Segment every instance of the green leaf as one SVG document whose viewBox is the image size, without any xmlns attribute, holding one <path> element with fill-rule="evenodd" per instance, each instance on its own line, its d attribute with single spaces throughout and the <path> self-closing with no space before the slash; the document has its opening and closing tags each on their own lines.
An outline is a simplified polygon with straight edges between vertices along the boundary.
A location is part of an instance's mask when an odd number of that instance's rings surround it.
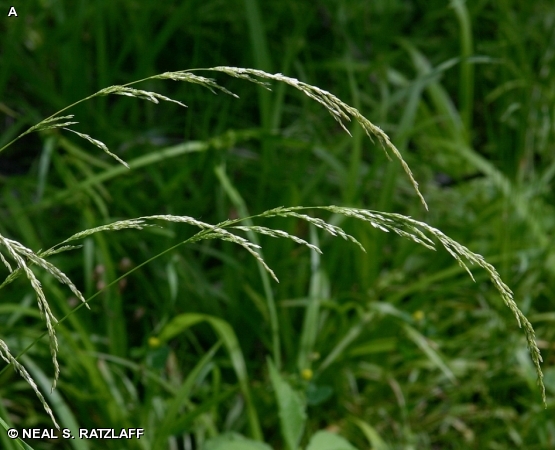
<svg viewBox="0 0 555 450">
<path fill-rule="evenodd" d="M 203 445 L 202 450 L 273 450 L 270 446 L 264 443 L 248 439 L 240 434 L 231 432 L 219 435 L 216 437 L 209 440 Z"/>
<path fill-rule="evenodd" d="M 331 386 L 325 385 L 320 386 L 313 383 L 309 383 L 306 390 L 307 402 L 310 405 L 317 405 L 322 403 L 329 399 L 333 394 L 333 389 Z"/>
<path fill-rule="evenodd" d="M 424 336 L 415 329 L 407 324 L 404 324 L 403 327 L 408 336 L 426 355 L 433 364 L 442 371 L 447 378 L 454 384 L 458 384 L 456 378 L 451 370 L 443 360 L 443 359 L 439 352 L 433 349 L 426 337 Z"/>
<path fill-rule="evenodd" d="M 27 355 L 22 355 L 21 360 L 29 371 L 40 388 L 45 392 L 45 396 L 48 402 L 59 419 L 62 427 L 70 430 L 73 436 L 79 436 L 80 425 L 78 419 L 75 415 L 59 392 L 50 390 L 50 380 L 38 365 Z M 69 441 L 68 446 L 75 450 L 90 450 L 89 442 L 84 439 L 73 439 Z"/>
<path fill-rule="evenodd" d="M 356 418 L 352 418 L 353 422 L 358 426 L 365 436 L 371 445 L 374 450 L 389 450 L 389 446 L 385 443 L 377 431 L 370 425 L 362 420 Z"/>
<path fill-rule="evenodd" d="M 153 369 L 163 369 L 165 366 L 168 357 L 170 353 L 170 348 L 166 345 L 155 349 L 149 350 L 146 356 L 146 362 L 147 366 Z"/>
<path fill-rule="evenodd" d="M 275 391 L 278 404 L 279 414 L 281 426 L 281 431 L 287 447 L 290 450 L 297 450 L 304 430 L 305 423 L 307 418 L 305 410 L 306 406 L 304 399 L 283 379 L 270 359 L 268 359 L 268 364 L 271 381 Z"/>
<path fill-rule="evenodd" d="M 252 402 L 249 385 L 248 377 L 244 357 L 234 330 L 226 321 L 209 315 L 192 313 L 185 313 L 177 316 L 163 328 L 158 337 L 162 342 L 166 342 L 196 324 L 203 322 L 207 322 L 219 336 L 228 352 L 247 406 L 249 423 L 253 437 L 262 440 L 262 432 L 260 428 L 257 412 Z"/>
<path fill-rule="evenodd" d="M 311 438 L 306 450 L 358 450 L 354 446 L 349 443 L 346 439 L 336 434 L 326 431 L 322 430 L 315 433 Z"/>
<path fill-rule="evenodd" d="M 214 357 L 221 344 L 220 340 L 208 351 L 189 373 L 179 389 L 176 392 L 172 401 L 168 403 L 166 410 L 165 416 L 158 426 L 155 435 L 153 448 L 161 448 L 162 444 L 167 441 L 168 437 L 174 434 L 173 431 L 182 419 L 190 415 L 184 417 L 180 410 L 184 404 L 188 401 L 192 393 L 193 387 L 201 372 Z M 193 413 L 192 417 L 196 417 L 194 414 L 201 408 L 197 408 Z"/>
<path fill-rule="evenodd" d="M 20 438 L 16 438 L 16 439 L 12 441 L 8 441 L 9 444 L 13 444 L 11 448 L 15 448 L 15 443 L 21 448 L 24 450 L 33 450 L 33 448 L 27 444 Z M 13 427 L 9 426 L 0 416 L 0 425 L 7 431 Z M 3 436 L 2 439 L 3 441 L 8 438 Z"/>
</svg>

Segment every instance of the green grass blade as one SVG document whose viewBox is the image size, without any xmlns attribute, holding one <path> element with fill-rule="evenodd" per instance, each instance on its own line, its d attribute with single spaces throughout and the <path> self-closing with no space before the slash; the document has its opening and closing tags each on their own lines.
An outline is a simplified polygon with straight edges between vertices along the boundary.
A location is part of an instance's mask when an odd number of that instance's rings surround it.
<svg viewBox="0 0 555 450">
<path fill-rule="evenodd" d="M 259 422 L 257 413 L 252 400 L 246 366 L 243 354 L 233 328 L 224 320 L 203 314 L 189 313 L 179 315 L 170 321 L 161 331 L 158 337 L 161 341 L 165 342 L 180 334 L 196 324 L 203 322 L 207 322 L 219 336 L 228 352 L 247 406 L 249 423 L 252 437 L 257 440 L 262 440 L 262 433 Z"/>
<path fill-rule="evenodd" d="M 51 392 L 51 383 L 49 379 L 38 365 L 27 355 L 22 355 L 21 359 L 45 394 L 45 396 L 55 412 L 63 428 L 68 428 L 76 438 L 68 440 L 70 445 L 74 450 L 89 450 L 89 441 L 85 439 L 79 439 L 79 424 L 73 413 L 58 391 Z"/>
<path fill-rule="evenodd" d="M 363 433 L 372 447 L 372 450 L 390 450 L 390 448 L 381 437 L 379 433 L 376 430 L 376 429 L 366 422 L 358 418 L 353 418 L 351 419 Z"/>
<path fill-rule="evenodd" d="M 254 66 L 267 72 L 273 72 L 272 64 L 264 27 L 264 21 L 260 9 L 259 4 L 257 0 L 244 0 L 247 21 L 249 32 L 250 42 L 254 57 Z M 270 93 L 264 90 L 258 90 L 260 109 L 260 115 L 262 124 L 264 129 L 269 130 L 271 123 L 271 100 Z"/>
<path fill-rule="evenodd" d="M 455 11 L 456 16 L 459 23 L 460 33 L 461 58 L 459 88 L 459 100 L 461 117 L 466 133 L 470 133 L 472 126 L 473 103 L 474 89 L 474 68 L 473 64 L 469 59 L 473 52 L 473 43 L 471 21 L 469 13 L 464 0 L 452 0 L 451 5 Z"/>
<path fill-rule="evenodd" d="M 222 341 L 219 341 L 207 352 L 189 373 L 181 386 L 176 393 L 173 399 L 167 407 L 164 418 L 158 426 L 156 432 L 153 442 L 153 448 L 163 448 L 164 444 L 171 434 L 171 430 L 180 414 L 180 410 L 189 398 L 193 387 L 200 373 L 213 358 L 215 354 L 221 345 Z"/>
<path fill-rule="evenodd" d="M 235 143 L 256 138 L 262 133 L 258 130 L 246 130 L 239 132 L 227 132 L 220 136 L 206 141 L 192 141 L 161 149 L 143 156 L 138 157 L 128 162 L 130 169 L 134 170 L 175 158 L 191 153 L 203 152 L 213 149 L 228 149 Z M 90 187 L 97 185 L 125 174 L 130 173 L 128 169 L 120 165 L 116 165 L 82 181 L 73 184 L 71 188 L 63 190 L 25 209 L 32 211 L 39 209 L 47 209 L 59 204 L 77 193 Z"/>
<path fill-rule="evenodd" d="M 317 370 L 318 374 L 322 372 L 342 356 L 349 345 L 366 329 L 368 323 L 372 320 L 375 315 L 374 313 L 365 313 L 358 323 L 354 326 L 351 326 L 348 332 L 342 337 L 328 354 Z"/>
<path fill-rule="evenodd" d="M 433 348 L 425 337 L 419 332 L 408 324 L 404 324 L 403 327 L 407 335 L 426 355 L 435 366 L 440 369 L 443 373 L 452 383 L 457 384 L 457 381 L 455 376 L 451 370 L 443 360 L 438 351 Z"/>
<path fill-rule="evenodd" d="M 311 250 L 311 270 L 312 272 L 310 282 L 309 303 L 306 309 L 300 340 L 300 346 L 297 360 L 297 364 L 299 372 L 311 369 L 310 355 L 313 353 L 318 333 L 320 304 L 322 300 L 329 299 L 329 281 L 322 268 L 320 268 L 320 256 L 318 252 Z M 314 226 L 310 227 L 311 244 L 318 247 L 318 238 Z"/>
<path fill-rule="evenodd" d="M 268 273 L 262 265 L 258 264 L 259 273 L 262 281 L 268 309 L 270 317 L 270 322 L 272 333 L 272 355 L 279 370 L 281 367 L 281 349 L 279 321 L 274 297 Z M 224 166 L 220 165 L 215 168 L 215 172 L 225 192 L 229 197 L 234 205 L 237 209 L 241 217 L 245 218 L 244 222 L 249 226 L 253 225 L 252 221 L 249 217 L 249 212 L 243 199 L 237 189 L 232 185 L 231 181 L 227 176 Z M 259 240 L 257 235 L 251 231 L 246 231 L 250 241 L 259 245 Z M 263 260 L 263 254 L 261 248 L 257 251 Z"/>
<path fill-rule="evenodd" d="M 13 439 L 8 438 L 7 433 L 2 432 L 0 435 L 0 442 L 2 445 L 2 449 L 7 450 L 15 450 L 19 449 L 28 450 L 33 450 L 33 448 L 24 442 L 21 438 Z M 2 416 L 8 417 L 7 412 L 4 407 L 2 402 L 0 400 L 0 424 L 6 432 L 10 429 L 15 427 L 11 426 L 3 420 Z"/>
</svg>

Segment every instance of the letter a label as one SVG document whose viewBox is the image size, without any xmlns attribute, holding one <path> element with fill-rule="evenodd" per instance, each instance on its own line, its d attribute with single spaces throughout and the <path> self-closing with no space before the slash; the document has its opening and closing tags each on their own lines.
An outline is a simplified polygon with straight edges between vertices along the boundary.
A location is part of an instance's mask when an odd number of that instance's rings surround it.
<svg viewBox="0 0 555 450">
<path fill-rule="evenodd" d="M 16 11 L 15 7 L 11 6 L 13 7 L 10 7 L 10 9 L 8 13 L 8 17 L 14 16 L 15 17 L 19 16 L 18 15 Z"/>
</svg>

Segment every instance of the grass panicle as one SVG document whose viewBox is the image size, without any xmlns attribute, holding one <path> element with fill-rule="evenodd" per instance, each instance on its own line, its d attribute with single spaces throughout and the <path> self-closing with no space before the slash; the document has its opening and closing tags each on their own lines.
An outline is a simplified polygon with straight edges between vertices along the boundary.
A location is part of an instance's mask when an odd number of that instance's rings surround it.
<svg viewBox="0 0 555 450">
<path fill-rule="evenodd" d="M 75 234 L 48 250 L 36 253 L 16 241 L 0 236 L 0 260 L 10 273 L 1 285 L 0 289 L 22 274 L 26 276 L 37 296 L 38 306 L 47 328 L 51 355 L 55 370 L 52 390 L 56 385 L 60 370 L 57 359 L 58 345 L 55 329 L 57 321 L 52 312 L 39 281 L 31 269 L 31 265 L 37 265 L 65 285 L 86 305 L 85 298 L 69 278 L 44 258 L 80 247 L 68 244 L 99 232 L 123 230 L 141 230 L 146 227 L 157 226 L 153 221 L 158 221 L 188 224 L 201 229 L 181 244 L 188 244 L 209 239 L 218 239 L 239 245 L 249 252 L 277 282 L 277 277 L 258 251 L 262 247 L 254 241 L 253 233 L 279 238 L 289 239 L 321 254 L 319 247 L 285 231 L 251 224 L 250 220 L 280 217 L 302 220 L 330 234 L 352 242 L 365 252 L 361 243 L 341 228 L 322 219 L 308 215 L 306 211 L 325 211 L 363 221 L 382 232 L 393 232 L 429 249 L 435 249 L 433 238 L 437 239 L 452 257 L 473 277 L 467 263 L 475 264 L 486 271 L 507 306 L 515 316 L 519 325 L 523 326 L 529 350 L 534 364 L 544 403 L 546 399 L 542 372 L 540 364 L 542 360 L 532 325 L 516 305 L 511 290 L 501 279 L 496 269 L 481 256 L 472 252 L 437 229 L 417 220 L 398 214 L 343 207 L 333 206 L 306 207 L 299 206 L 274 208 L 253 216 L 230 220 L 213 225 L 188 216 L 166 215 L 154 215 L 118 221 L 79 232 Z M 370 139 L 378 138 L 387 156 L 392 153 L 400 162 L 423 205 L 427 206 L 410 169 L 395 146 L 382 130 L 360 114 L 358 110 L 348 105 L 329 92 L 279 73 L 271 74 L 260 70 L 231 67 L 216 67 L 209 69 L 195 69 L 223 73 L 270 89 L 267 80 L 281 82 L 297 89 L 324 107 L 348 134 L 345 122 L 353 119 L 360 124 Z M 238 97 L 212 79 L 193 74 L 189 71 L 179 71 L 160 74 L 122 86 L 113 86 L 103 89 L 71 106 L 97 96 L 112 95 L 123 95 L 147 100 L 157 104 L 161 101 L 173 102 L 186 108 L 183 103 L 154 92 L 135 89 L 127 86 L 150 79 L 167 79 L 187 82 L 203 86 L 215 93 L 219 91 Z M 117 161 L 127 167 L 127 163 L 111 152 L 103 142 L 66 127 L 78 123 L 70 121 L 74 115 L 59 116 L 67 107 L 24 132 L 12 142 L 31 132 L 53 129 L 65 129 L 97 146 Z M 5 342 L 0 341 L 1 357 L 14 367 L 32 387 L 52 420 L 58 426 L 51 411 L 30 375 L 11 354 Z M 248 238 L 237 235 L 233 231 L 246 233 Z M 15 270 L 8 260 L 14 260 Z M 246 220 L 248 225 L 239 225 Z"/>
<path fill-rule="evenodd" d="M 317 246 L 313 245 L 298 237 L 281 230 L 276 230 L 265 227 L 257 226 L 235 226 L 232 228 L 247 232 L 250 231 L 261 234 L 270 236 L 276 238 L 284 238 L 293 240 L 296 244 L 303 245 L 321 254 L 322 252 Z"/>
<path fill-rule="evenodd" d="M 282 82 L 299 90 L 312 99 L 324 106 L 332 116 L 349 135 L 350 133 L 345 126 L 343 121 L 350 121 L 352 117 L 360 124 L 369 138 L 377 138 L 381 144 L 387 156 L 389 157 L 388 151 L 391 151 L 401 164 L 405 172 L 408 176 L 422 204 L 428 209 L 427 203 L 420 191 L 410 168 L 403 158 L 399 151 L 391 141 L 388 135 L 362 115 L 357 109 L 345 103 L 329 92 L 298 80 L 281 74 L 270 74 L 261 70 L 232 67 L 217 67 L 207 70 L 212 70 L 225 73 L 231 76 L 249 81 L 261 85 L 265 86 L 265 83 L 261 82 L 254 77 Z"/>
<path fill-rule="evenodd" d="M 60 370 L 57 358 L 58 344 L 54 327 L 57 322 L 57 320 L 51 311 L 42 288 L 41 284 L 32 271 L 27 263 L 26 259 L 31 251 L 27 249 L 22 252 L 23 246 L 17 242 L 6 238 L 0 235 L 0 246 L 4 248 L 8 254 L 16 263 L 18 268 L 25 274 L 37 296 L 38 305 L 41 316 L 45 320 L 49 336 L 51 356 L 55 371 L 52 387 L 53 390 L 59 377 Z M 7 283 L 5 282 L 0 287 L 2 287 Z M 11 277 L 14 273 L 13 271 L 10 275 Z"/>
<path fill-rule="evenodd" d="M 132 97 L 147 100 L 157 104 L 161 101 L 173 102 L 183 107 L 187 108 L 187 106 L 181 102 L 167 97 L 158 93 L 150 91 L 140 90 L 123 86 L 116 85 L 108 88 L 103 89 L 97 93 L 100 96 L 113 94 L 116 95 L 120 95 Z"/>
<path fill-rule="evenodd" d="M 149 79 L 168 79 L 176 81 L 182 81 L 186 82 L 200 85 L 209 89 L 215 94 L 216 94 L 218 90 L 239 99 L 239 96 L 230 91 L 224 87 L 219 85 L 214 79 L 204 77 L 193 74 L 188 71 L 179 71 L 177 72 L 167 72 L 152 77 Z"/>
<path fill-rule="evenodd" d="M 74 133 L 98 147 L 122 164 L 127 167 L 129 166 L 117 156 L 109 151 L 105 144 L 85 134 L 77 132 L 66 127 L 78 122 L 54 123 L 59 120 L 74 117 L 72 116 L 57 116 L 63 111 L 82 102 L 98 96 L 112 95 L 123 95 L 147 100 L 157 104 L 159 100 L 177 103 L 181 106 L 186 107 L 183 103 L 154 92 L 135 89 L 127 86 L 148 80 L 157 79 L 168 79 L 187 82 L 200 85 L 209 89 L 214 93 L 218 90 L 237 98 L 238 96 L 222 86 L 212 79 L 196 75 L 190 72 L 202 70 L 220 72 L 236 78 L 242 79 L 269 89 L 269 84 L 259 79 L 271 80 L 281 82 L 295 88 L 322 105 L 349 135 L 351 134 L 344 123 L 354 118 L 362 127 L 370 139 L 377 138 L 389 159 L 389 150 L 398 159 L 409 178 L 422 204 L 428 209 L 427 204 L 419 189 L 411 170 L 399 151 L 391 141 L 386 133 L 367 119 L 355 108 L 347 104 L 329 92 L 317 87 L 279 73 L 271 74 L 261 70 L 223 66 L 213 68 L 203 69 L 195 69 L 173 72 L 167 72 L 129 83 L 123 86 L 117 85 L 105 88 L 88 97 L 77 102 L 62 110 L 32 127 L 5 146 L 0 148 L 0 152 L 21 137 L 32 132 L 54 128 L 63 128 Z"/>
<path fill-rule="evenodd" d="M 117 161 L 124 166 L 129 169 L 129 165 L 124 161 L 116 155 L 110 151 L 106 145 L 102 142 L 86 134 L 78 132 L 74 130 L 64 127 L 63 129 L 67 130 L 88 141 L 97 147 L 101 149 L 106 153 Z"/>
<path fill-rule="evenodd" d="M 71 119 L 75 116 L 73 115 L 68 115 L 66 116 L 62 116 L 52 117 L 45 119 L 37 124 L 31 127 L 25 132 L 21 136 L 34 132 L 47 130 L 50 129 L 62 128 L 70 126 L 80 122 L 59 122 L 60 120 Z"/>
<path fill-rule="evenodd" d="M 10 352 L 8 347 L 4 341 L 0 339 L 0 357 L 7 363 L 12 365 L 14 369 L 31 387 L 39 399 L 45 410 L 48 415 L 57 429 L 60 430 L 60 427 L 57 422 L 53 414 L 52 410 L 44 398 L 37 385 L 24 366 L 20 364 L 17 360 Z"/>
</svg>

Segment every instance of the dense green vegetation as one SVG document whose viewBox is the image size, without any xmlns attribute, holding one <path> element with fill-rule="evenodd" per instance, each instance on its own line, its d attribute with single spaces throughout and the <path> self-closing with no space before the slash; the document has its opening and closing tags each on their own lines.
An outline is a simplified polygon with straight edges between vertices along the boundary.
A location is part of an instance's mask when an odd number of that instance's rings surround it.
<svg viewBox="0 0 555 450">
<path fill-rule="evenodd" d="M 346 123 L 351 138 L 323 107 L 288 85 L 272 81 L 272 91 L 218 73 L 198 72 L 239 95 L 239 99 L 194 84 L 152 79 L 132 87 L 163 94 L 187 105 L 153 103 L 114 95 L 95 98 L 63 113 L 75 115 L 73 129 L 99 139 L 132 167 L 129 171 L 86 140 L 58 128 L 28 135 L 0 153 L 0 235 L 20 242 L 38 253 L 80 231 L 122 220 L 155 215 L 187 216 L 212 225 L 281 207 L 332 205 L 403 214 L 433 226 L 493 264 L 535 329 L 544 362 L 547 408 L 544 404 L 525 336 L 484 269 L 471 265 L 475 283 L 440 244 L 435 251 L 330 210 L 301 211 L 342 228 L 362 244 L 368 253 L 300 219 L 283 217 L 253 219 L 254 224 L 279 229 L 321 248 L 323 255 L 290 240 L 257 234 L 264 259 L 280 280 L 278 285 L 249 253 L 232 242 L 212 239 L 180 245 L 199 230 L 187 224 L 168 222 L 138 230 L 107 231 L 85 237 L 80 248 L 50 256 L 47 260 L 67 274 L 87 299 L 90 310 L 79 306 L 78 298 L 45 270 L 35 270 L 54 315 L 60 319 L 76 308 L 58 327 L 60 379 L 50 395 L 54 371 L 45 324 L 38 311 L 35 293 L 24 276 L 0 289 L 0 336 L 15 356 L 33 344 L 20 359 L 37 383 L 62 428 L 145 428 L 146 437 L 139 441 L 29 440 L 34 449 L 65 448 L 217 449 L 219 435 L 231 431 L 266 443 L 272 448 L 294 450 L 297 434 L 302 448 L 323 449 L 321 429 L 337 433 L 359 449 L 543 449 L 555 447 L 555 290 L 554 209 L 553 194 L 555 126 L 555 12 L 550 1 L 371 1 L 265 2 L 212 0 L 158 3 L 142 1 L 28 1 L 17 5 L 18 19 L 0 19 L 0 148 L 49 115 L 108 86 L 124 84 L 163 72 L 225 65 L 279 72 L 330 92 L 354 107 L 388 134 L 412 170 L 430 209 L 426 211 L 397 160 L 388 161 L 377 140 L 373 145 L 357 123 Z M 52 428 L 52 422 L 31 387 L 9 366 L 0 367 L 0 419 L 17 428 Z M 286 400 L 307 404 L 305 432 L 294 427 L 303 421 L 299 406 L 280 416 Z M 1 448 L 20 448 L 0 432 Z M 268 448 L 240 441 L 239 448 Z M 9 275 L 2 265 L 0 282 Z"/>
</svg>

